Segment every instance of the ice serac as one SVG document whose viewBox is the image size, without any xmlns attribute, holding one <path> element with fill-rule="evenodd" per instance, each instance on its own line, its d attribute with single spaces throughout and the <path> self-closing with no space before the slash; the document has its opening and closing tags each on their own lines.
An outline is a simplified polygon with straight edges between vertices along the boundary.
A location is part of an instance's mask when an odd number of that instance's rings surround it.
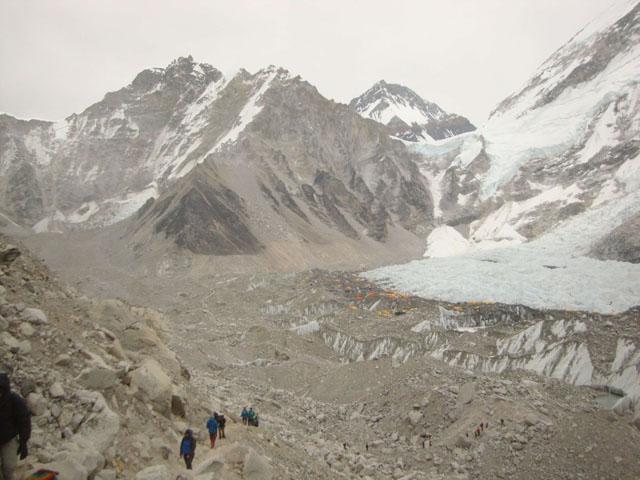
<svg viewBox="0 0 640 480">
<path fill-rule="evenodd" d="M 428 140 L 439 140 L 475 130 L 469 120 L 459 115 L 447 113 L 435 103 L 426 101 L 409 88 L 396 84 L 391 84 L 381 80 L 363 94 L 350 102 L 350 107 L 364 117 L 372 119 L 387 126 L 391 134 L 404 140 L 412 142 Z"/>
<path fill-rule="evenodd" d="M 640 202 L 640 91 L 637 74 L 640 70 L 640 3 L 624 1 L 615 3 L 546 61 L 521 90 L 501 102 L 480 130 L 434 143 L 421 142 L 409 147 L 422 156 L 420 168 L 433 194 L 435 221 L 443 225 L 430 236 L 426 256 L 441 257 L 374 272 L 370 276 L 414 293 L 455 301 L 478 300 L 519 303 L 540 307 L 570 308 L 616 312 L 636 305 L 640 296 L 639 244 L 636 239 Z M 455 281 L 462 275 L 464 282 Z"/>
</svg>

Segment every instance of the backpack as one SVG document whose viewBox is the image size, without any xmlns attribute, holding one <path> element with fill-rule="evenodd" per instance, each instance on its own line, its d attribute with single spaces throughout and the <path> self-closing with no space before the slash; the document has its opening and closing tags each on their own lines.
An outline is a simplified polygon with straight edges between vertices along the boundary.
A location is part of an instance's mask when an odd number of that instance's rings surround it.
<svg viewBox="0 0 640 480">
<path fill-rule="evenodd" d="M 57 476 L 60 473 L 50 470 L 40 469 L 28 476 L 25 480 L 58 480 Z"/>
</svg>

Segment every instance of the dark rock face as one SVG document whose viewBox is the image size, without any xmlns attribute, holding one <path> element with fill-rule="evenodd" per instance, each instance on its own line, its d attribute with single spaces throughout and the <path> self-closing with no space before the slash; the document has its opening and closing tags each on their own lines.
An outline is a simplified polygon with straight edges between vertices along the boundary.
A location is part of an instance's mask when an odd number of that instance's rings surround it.
<svg viewBox="0 0 640 480">
<path fill-rule="evenodd" d="M 215 255 L 254 254 L 259 252 L 262 246 L 248 227 L 242 199 L 235 193 L 217 182 L 200 178 L 189 179 L 183 184 L 180 192 L 160 199 L 142 219 L 143 223 L 152 222 L 155 233 L 164 233 L 166 237 L 173 239 L 178 246 L 199 254 Z"/>
<path fill-rule="evenodd" d="M 637 213 L 600 240 L 594 246 L 589 255 L 604 260 L 612 260 L 629 262 L 634 263 L 640 263 L 640 213 Z"/>
<path fill-rule="evenodd" d="M 34 168 L 30 163 L 22 162 L 19 167 L 12 171 L 8 177 L 8 183 L 5 194 L 10 212 L 18 221 L 28 224 L 32 224 L 43 216 L 44 206 L 43 196 Z"/>
</svg>

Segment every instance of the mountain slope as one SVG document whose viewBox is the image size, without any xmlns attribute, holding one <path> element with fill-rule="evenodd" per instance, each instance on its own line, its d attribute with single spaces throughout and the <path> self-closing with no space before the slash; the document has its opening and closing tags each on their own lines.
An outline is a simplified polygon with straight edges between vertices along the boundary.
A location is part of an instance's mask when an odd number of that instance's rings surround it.
<svg viewBox="0 0 640 480">
<path fill-rule="evenodd" d="M 548 59 L 524 88 L 501 103 L 482 130 L 433 145 L 421 144 L 413 149 L 424 154 L 421 169 L 428 180 L 434 200 L 436 221 L 444 225 L 431 232 L 425 257 L 459 255 L 451 258 L 436 258 L 372 272 L 371 278 L 386 279 L 390 284 L 415 293 L 456 301 L 472 299 L 611 312 L 623 310 L 639 303 L 640 265 L 598 261 L 589 256 L 635 263 L 639 256 L 636 227 L 640 203 L 640 92 L 637 73 L 640 69 L 640 4 L 634 1 L 617 3 Z M 457 279 L 461 276 L 468 279 L 461 286 Z M 455 250 L 445 248 L 453 242 Z"/>
<path fill-rule="evenodd" d="M 360 96 L 352 100 L 349 106 L 365 118 L 369 118 L 388 126 L 390 133 L 406 141 L 439 140 L 475 130 L 474 126 L 465 118 L 456 114 L 449 114 L 434 103 L 426 101 L 409 88 L 396 84 L 390 84 L 381 80 Z"/>
<path fill-rule="evenodd" d="M 318 244 L 347 239 L 357 242 L 367 238 L 380 243 L 399 234 L 407 245 L 413 243 L 431 227 L 432 205 L 425 181 L 402 143 L 391 139 L 383 126 L 366 121 L 344 105 L 338 105 L 322 97 L 313 86 L 281 69 L 270 67 L 253 74 L 242 70 L 228 80 L 216 68 L 180 57 L 164 69 L 148 69 L 139 74 L 129 86 L 112 93 L 80 114 L 59 122 L 26 122 L 7 116 L 0 117 L 1 166 L 9 180 L 0 191 L 0 207 L 12 218 L 41 232 L 104 227 L 131 217 L 127 230 L 140 246 L 152 240 L 153 234 L 162 234 L 194 253 L 217 254 L 259 253 L 267 243 L 291 239 Z M 132 214 L 154 199 L 158 202 L 133 219 Z"/>
<path fill-rule="evenodd" d="M 181 168 L 188 168 L 191 172 L 183 176 L 138 218 L 131 220 L 130 232 L 137 241 L 144 243 L 151 239 L 150 232 L 163 232 L 196 253 L 256 253 L 262 245 L 286 244 L 300 241 L 309 244 L 370 240 L 382 242 L 398 235 L 416 238 L 429 228 L 432 216 L 432 203 L 424 180 L 404 145 L 388 138 L 382 126 L 364 120 L 344 105 L 335 104 L 322 97 L 313 86 L 283 70 L 271 69 L 267 87 L 260 90 L 250 109 L 251 115 L 240 114 L 241 124 L 246 117 L 250 118 L 238 133 L 205 145 L 207 138 Z M 211 203 L 212 197 L 223 199 L 227 209 L 239 217 L 227 216 L 217 238 L 197 227 L 182 224 L 190 233 L 168 228 L 166 218 L 182 218 L 191 214 L 199 219 L 191 224 L 213 225 L 218 221 L 212 209 L 204 209 L 202 203 Z M 223 245 L 227 239 L 238 247 L 227 251 Z M 240 224 L 243 230 L 232 230 Z"/>
<path fill-rule="evenodd" d="M 436 216 L 444 224 L 461 227 L 461 233 L 475 245 L 500 242 L 521 243 L 551 230 L 573 216 L 621 200 L 632 203 L 639 183 L 638 166 L 640 122 L 639 116 L 640 106 L 637 73 L 640 69 L 640 6 L 625 1 L 626 9 L 613 9 L 620 14 L 610 24 L 590 29 L 590 35 L 579 34 L 547 60 L 524 88 L 500 103 L 482 130 L 434 145 L 421 144 L 415 147 L 425 158 L 421 166 L 434 195 Z"/>
</svg>

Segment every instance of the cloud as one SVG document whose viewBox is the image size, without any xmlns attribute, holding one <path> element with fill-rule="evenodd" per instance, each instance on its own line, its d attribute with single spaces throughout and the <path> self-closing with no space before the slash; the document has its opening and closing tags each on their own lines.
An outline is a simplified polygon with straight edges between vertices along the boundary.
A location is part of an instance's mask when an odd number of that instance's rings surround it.
<svg viewBox="0 0 640 480">
<path fill-rule="evenodd" d="M 381 79 L 409 86 L 427 99 L 438 103 L 444 108 L 467 116 L 480 125 L 495 105 L 524 82 L 537 66 L 609 2 L 601 0 L 454 0 L 399 0 L 392 2 L 378 0 L 324 1 L 296 0 L 245 0 L 213 1 L 161 0 L 149 1 L 24 0 L 5 2 L 0 20 L 0 110 L 24 118 L 57 119 L 82 110 L 107 93 L 128 84 L 141 69 L 165 65 L 178 56 L 192 54 L 196 60 L 210 63 L 223 71 L 244 67 L 253 72 L 269 64 L 282 65 L 312 83 L 326 96 L 345 103 Z"/>
</svg>

